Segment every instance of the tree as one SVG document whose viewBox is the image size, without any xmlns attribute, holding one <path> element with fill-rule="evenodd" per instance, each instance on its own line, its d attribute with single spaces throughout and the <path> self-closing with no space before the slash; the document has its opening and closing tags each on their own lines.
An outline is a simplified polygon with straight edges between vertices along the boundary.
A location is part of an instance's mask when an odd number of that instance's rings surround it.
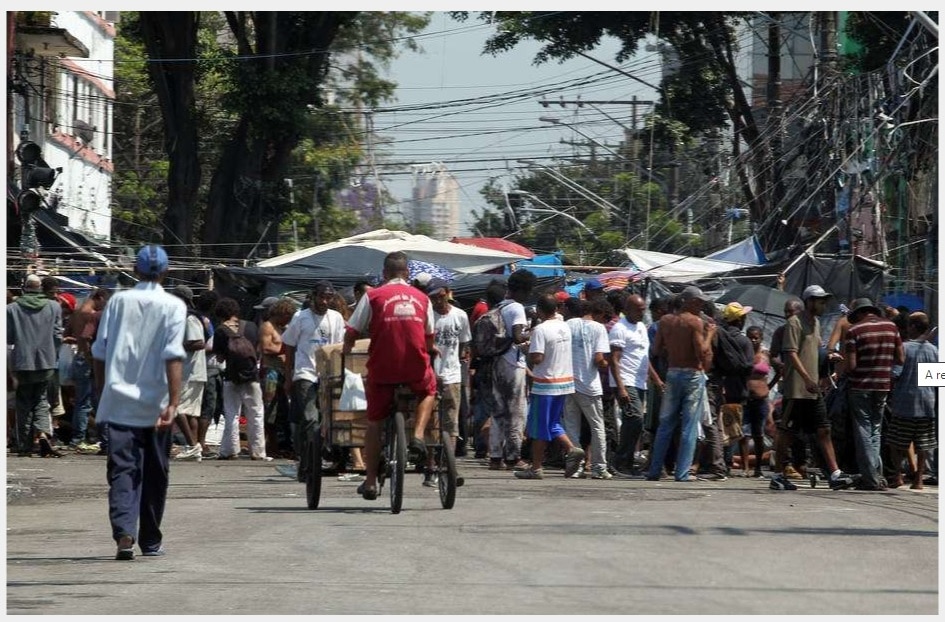
<svg viewBox="0 0 945 622">
<path fill-rule="evenodd" d="M 165 210 L 156 209 L 148 222 L 160 222 L 169 235 L 187 245 L 196 236 L 220 258 L 242 257 L 261 240 L 274 248 L 287 224 L 308 218 L 310 236 L 348 234 L 354 220 L 332 206 L 331 191 L 348 182 L 350 170 L 357 165 L 363 128 L 357 115 L 346 115 L 326 102 L 328 98 L 369 107 L 392 97 L 395 83 L 381 78 L 381 72 L 400 47 L 416 47 L 409 35 L 421 31 L 429 15 L 394 12 L 210 12 L 144 12 L 127 21 L 129 32 L 148 53 L 149 86 L 160 104 L 167 175 Z M 116 197 L 135 199 L 148 184 L 140 179 L 145 167 L 139 165 Z M 300 191 L 298 204 L 291 204 L 285 178 L 313 181 Z M 156 184 L 146 199 L 163 198 L 165 189 Z M 136 94 L 140 102 L 149 95 L 142 87 Z"/>
<path fill-rule="evenodd" d="M 603 36 L 619 39 L 621 46 L 615 60 L 622 63 L 636 53 L 645 37 L 653 34 L 673 47 L 681 61 L 681 68 L 667 77 L 660 86 L 660 100 L 656 108 L 654 134 L 672 153 L 678 146 L 671 121 L 682 124 L 689 136 L 712 132 L 729 121 L 737 140 L 752 145 L 758 143 L 760 132 L 738 75 L 735 60 L 737 45 L 734 28 L 749 13 L 737 12 L 659 12 L 617 12 L 582 11 L 556 12 L 499 12 L 479 12 L 478 19 L 496 25 L 497 33 L 488 40 L 484 52 L 497 54 L 510 49 L 525 39 L 533 39 L 543 44 L 535 59 L 536 64 L 555 60 L 562 61 L 595 49 Z M 763 171 L 767 169 L 764 150 L 752 150 L 752 166 L 736 161 L 744 195 L 752 210 L 753 218 L 759 218 L 765 212 L 767 194 L 754 187 L 752 170 Z M 457 19 L 468 19 L 468 12 L 453 12 Z"/>
</svg>

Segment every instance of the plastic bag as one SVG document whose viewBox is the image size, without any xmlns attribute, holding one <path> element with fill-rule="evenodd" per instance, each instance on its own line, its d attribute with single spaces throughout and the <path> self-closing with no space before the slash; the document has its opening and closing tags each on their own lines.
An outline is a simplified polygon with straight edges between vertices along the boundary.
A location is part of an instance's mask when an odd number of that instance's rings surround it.
<svg viewBox="0 0 945 622">
<path fill-rule="evenodd" d="M 362 378 L 360 374 L 345 369 L 344 381 L 339 402 L 339 409 L 343 411 L 362 411 L 367 409 L 367 402 Z"/>
<path fill-rule="evenodd" d="M 73 361 L 76 350 L 75 346 L 71 344 L 62 343 L 59 350 L 58 373 L 60 386 L 70 386 L 74 385 L 72 374 L 72 369 Z"/>
</svg>

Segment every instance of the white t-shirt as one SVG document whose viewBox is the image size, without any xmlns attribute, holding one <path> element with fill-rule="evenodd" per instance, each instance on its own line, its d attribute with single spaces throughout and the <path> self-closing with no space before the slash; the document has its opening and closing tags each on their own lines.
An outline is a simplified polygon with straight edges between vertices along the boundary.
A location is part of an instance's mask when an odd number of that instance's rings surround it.
<svg viewBox="0 0 945 622">
<path fill-rule="evenodd" d="M 507 336 L 514 337 L 514 325 L 523 325 L 527 330 L 529 322 L 526 315 L 524 306 L 518 302 L 510 299 L 502 303 L 500 314 L 505 324 Z M 514 366 L 525 368 L 526 364 L 525 356 L 522 353 L 518 345 L 514 344 L 502 355 L 502 359 Z"/>
<path fill-rule="evenodd" d="M 182 376 L 184 382 L 207 382 L 207 369 L 206 354 L 204 350 L 187 351 L 183 369 Z M 193 315 L 188 313 L 186 323 L 184 342 L 197 341 L 204 341 L 204 336 L 203 325 L 201 319 Z"/>
<path fill-rule="evenodd" d="M 467 314 L 462 309 L 451 306 L 449 312 L 442 315 L 434 311 L 435 344 L 439 351 L 439 355 L 434 360 L 434 371 L 444 384 L 453 384 L 460 383 L 462 379 L 460 357 L 459 359 L 460 344 L 470 342 L 472 338 L 471 331 Z"/>
<path fill-rule="evenodd" d="M 649 340 L 646 327 L 642 321 L 632 324 L 623 316 L 611 330 L 609 334 L 610 345 L 622 348 L 622 353 L 618 365 L 620 374 L 625 386 L 631 386 L 641 389 L 647 389 Z M 611 387 L 616 387 L 616 382 L 611 375 L 610 380 Z"/>
<path fill-rule="evenodd" d="M 599 396 L 603 394 L 599 370 L 594 361 L 595 353 L 609 354 L 610 350 L 607 331 L 603 325 L 596 321 L 579 318 L 572 318 L 566 322 L 571 331 L 572 339 L 572 361 L 574 378 L 575 392 L 590 396 Z"/>
<path fill-rule="evenodd" d="M 574 392 L 571 333 L 570 329 L 566 323 L 557 319 L 549 319 L 542 322 L 531 331 L 529 353 L 538 352 L 544 355 L 543 361 L 532 369 L 533 379 L 532 390 L 533 395 L 566 395 Z"/>
<path fill-rule="evenodd" d="M 341 343 L 344 337 L 345 323 L 343 317 L 336 311 L 328 309 L 325 315 L 317 315 L 309 307 L 296 313 L 291 320 L 282 334 L 282 341 L 287 345 L 295 348 L 293 380 L 308 380 L 316 383 L 318 379 L 315 354 L 323 345 Z"/>
</svg>

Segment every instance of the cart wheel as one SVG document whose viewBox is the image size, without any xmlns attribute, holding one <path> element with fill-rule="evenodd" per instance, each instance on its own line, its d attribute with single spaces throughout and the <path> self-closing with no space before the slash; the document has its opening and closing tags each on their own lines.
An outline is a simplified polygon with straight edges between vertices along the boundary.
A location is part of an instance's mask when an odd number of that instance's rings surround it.
<svg viewBox="0 0 945 622">
<path fill-rule="evenodd" d="M 309 442 L 307 434 L 303 432 L 301 434 L 300 444 L 299 463 L 297 470 L 297 481 L 300 483 L 306 483 L 306 474 L 310 461 Z"/>
<path fill-rule="evenodd" d="M 816 488 L 818 482 L 818 478 L 817 474 L 813 473 L 809 473 L 809 479 L 810 487 L 812 488 Z"/>
<path fill-rule="evenodd" d="M 402 510 L 405 467 L 407 458 L 405 425 L 403 413 L 398 410 L 394 414 L 392 423 L 394 428 L 388 439 L 389 454 L 388 463 L 390 482 L 391 513 L 398 514 Z"/>
<path fill-rule="evenodd" d="M 451 436 L 445 431 L 441 431 L 441 447 L 439 452 L 437 468 L 438 478 L 438 487 L 441 504 L 444 509 L 452 509 L 455 503 L 456 491 L 457 471 L 455 455 Z"/>
<path fill-rule="evenodd" d="M 311 432 L 311 436 L 308 446 L 307 452 L 309 463 L 305 478 L 306 488 L 306 496 L 308 509 L 312 510 L 317 509 L 319 504 L 322 479 L 322 459 L 321 455 L 322 445 L 322 440 L 320 430 L 316 429 Z"/>
</svg>

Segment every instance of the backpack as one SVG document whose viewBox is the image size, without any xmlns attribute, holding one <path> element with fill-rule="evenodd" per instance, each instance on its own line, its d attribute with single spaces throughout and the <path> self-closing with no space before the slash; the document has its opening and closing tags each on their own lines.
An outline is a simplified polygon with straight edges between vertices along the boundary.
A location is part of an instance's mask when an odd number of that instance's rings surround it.
<svg viewBox="0 0 945 622">
<path fill-rule="evenodd" d="M 245 322 L 240 319 L 239 332 L 235 332 L 228 326 L 220 324 L 227 337 L 225 358 L 227 379 L 235 383 L 246 383 L 258 378 L 256 348 L 245 335 Z"/>
<path fill-rule="evenodd" d="M 501 315 L 501 310 L 505 305 L 501 303 L 487 311 L 475 321 L 472 331 L 472 347 L 477 357 L 493 358 L 504 354 L 512 345 L 513 341 L 511 336 L 507 335 L 505 323 Z"/>
<path fill-rule="evenodd" d="M 716 333 L 716 342 L 713 349 L 713 370 L 719 372 L 725 376 L 746 377 L 750 374 L 753 367 L 753 357 L 748 357 L 743 345 L 736 334 L 724 326 L 720 326 Z"/>
</svg>

